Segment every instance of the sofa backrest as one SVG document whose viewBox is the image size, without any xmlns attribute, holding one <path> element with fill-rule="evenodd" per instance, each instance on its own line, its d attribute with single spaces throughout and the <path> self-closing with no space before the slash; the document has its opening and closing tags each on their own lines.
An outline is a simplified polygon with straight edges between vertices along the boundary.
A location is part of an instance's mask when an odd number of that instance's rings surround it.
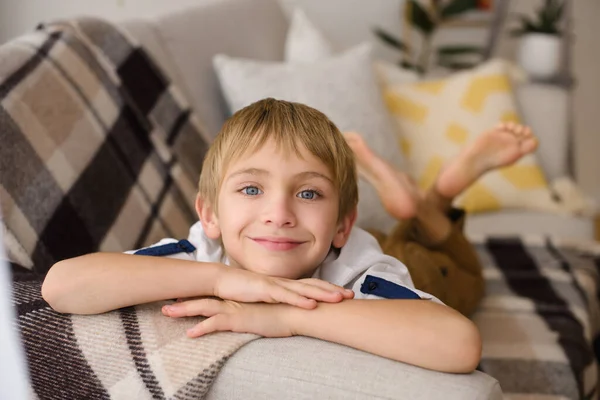
<svg viewBox="0 0 600 400">
<path fill-rule="evenodd" d="M 212 57 L 220 52 L 235 57 L 245 57 L 259 60 L 274 61 L 283 60 L 283 52 L 288 23 L 277 0 L 220 0 L 160 16 L 145 23 L 138 20 L 124 21 L 120 24 L 131 32 L 159 61 L 172 75 L 189 97 L 190 102 L 203 122 L 208 133 L 214 136 L 230 113 L 221 92 L 216 74 L 213 68 Z"/>
</svg>

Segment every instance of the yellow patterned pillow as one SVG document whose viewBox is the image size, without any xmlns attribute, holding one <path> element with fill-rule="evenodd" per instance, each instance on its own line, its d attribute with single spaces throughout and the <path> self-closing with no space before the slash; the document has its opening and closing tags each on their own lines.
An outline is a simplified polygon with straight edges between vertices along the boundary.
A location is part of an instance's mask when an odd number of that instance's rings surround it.
<svg viewBox="0 0 600 400">
<path fill-rule="evenodd" d="M 472 70 L 461 72 L 442 80 L 407 83 L 394 83 L 393 71 L 379 69 L 378 74 L 381 81 L 387 106 L 397 123 L 399 145 L 405 156 L 408 170 L 423 189 L 432 185 L 445 162 L 456 156 L 464 146 L 474 140 L 477 135 L 493 127 L 500 121 L 520 121 L 512 89 L 508 63 L 500 60 L 492 60 Z M 497 210 L 503 208 L 527 208 L 555 210 L 546 179 L 534 155 L 528 155 L 513 165 L 487 174 L 458 198 L 456 204 L 471 213 Z"/>
</svg>

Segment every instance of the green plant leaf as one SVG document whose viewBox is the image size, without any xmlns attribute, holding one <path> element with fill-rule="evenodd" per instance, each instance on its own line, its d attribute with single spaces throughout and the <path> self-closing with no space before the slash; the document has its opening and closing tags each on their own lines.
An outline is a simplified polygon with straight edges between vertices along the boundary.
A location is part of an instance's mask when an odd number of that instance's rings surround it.
<svg viewBox="0 0 600 400">
<path fill-rule="evenodd" d="M 478 0 L 454 0 L 442 8 L 441 13 L 442 19 L 455 16 L 463 13 L 469 11 L 476 10 L 478 7 Z"/>
<path fill-rule="evenodd" d="M 475 54 L 481 54 L 483 50 L 479 47 L 473 46 L 444 46 L 437 49 L 439 56 L 450 56 L 454 55 Z"/>
<path fill-rule="evenodd" d="M 404 60 L 399 62 L 399 66 L 400 66 L 403 68 L 415 71 L 420 74 L 423 74 L 425 71 L 422 67 L 416 64 L 406 61 L 405 62 Z"/>
<path fill-rule="evenodd" d="M 384 43 L 401 51 L 408 51 L 408 46 L 398 39 L 380 28 L 374 28 L 373 30 L 377 37 L 379 37 Z"/>
<path fill-rule="evenodd" d="M 535 33 L 540 32 L 541 28 L 535 24 L 533 20 L 527 15 L 519 14 L 521 15 L 515 15 L 521 20 L 521 26 L 515 30 L 512 31 L 512 35 L 515 36 L 524 35 L 528 33 Z"/>
<path fill-rule="evenodd" d="M 414 0 L 409 0 L 405 7 L 409 7 L 409 12 L 407 16 L 409 22 L 415 27 L 421 31 L 424 35 L 429 35 L 433 32 L 436 27 L 436 24 L 432 20 L 429 14 L 421 5 L 418 1 Z"/>
</svg>

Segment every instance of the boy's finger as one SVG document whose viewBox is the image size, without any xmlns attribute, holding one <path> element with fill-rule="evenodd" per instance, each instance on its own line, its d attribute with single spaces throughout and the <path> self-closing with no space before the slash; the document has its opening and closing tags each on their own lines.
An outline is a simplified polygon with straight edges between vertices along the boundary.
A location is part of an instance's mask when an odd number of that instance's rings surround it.
<svg viewBox="0 0 600 400">
<path fill-rule="evenodd" d="M 338 290 L 331 291 L 322 287 L 299 281 L 293 281 L 284 283 L 285 286 L 290 290 L 308 298 L 328 302 L 337 302 L 342 301 L 344 297 L 342 291 Z"/>
<path fill-rule="evenodd" d="M 200 300 L 192 300 L 164 306 L 162 310 L 164 314 L 170 317 L 178 317 L 201 316 L 211 317 L 216 314 L 222 311 L 223 307 L 223 301 L 212 299 L 202 299 Z"/>
<path fill-rule="evenodd" d="M 354 295 L 353 291 L 349 289 L 346 289 L 342 287 L 322 280 L 313 278 L 309 278 L 307 279 L 303 279 L 296 282 L 304 283 L 322 288 L 323 289 L 332 292 L 337 292 L 341 293 L 346 298 L 352 298 Z"/>
<path fill-rule="evenodd" d="M 273 297 L 274 301 L 281 303 L 285 303 L 302 308 L 309 309 L 313 309 L 318 305 L 314 299 L 305 297 L 295 291 L 289 289 L 283 286 L 277 286 L 277 291 Z"/>
<path fill-rule="evenodd" d="M 199 323 L 192 328 L 188 329 L 186 333 L 188 337 L 193 338 L 199 337 L 209 333 L 220 331 L 228 331 L 232 329 L 229 326 L 229 316 L 225 314 L 217 314 Z"/>
</svg>

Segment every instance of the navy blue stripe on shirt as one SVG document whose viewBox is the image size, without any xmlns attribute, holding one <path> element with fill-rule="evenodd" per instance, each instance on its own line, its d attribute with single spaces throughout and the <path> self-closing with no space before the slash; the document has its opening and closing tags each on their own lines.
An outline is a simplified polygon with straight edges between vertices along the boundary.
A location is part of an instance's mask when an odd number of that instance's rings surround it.
<svg viewBox="0 0 600 400">
<path fill-rule="evenodd" d="M 184 239 L 176 243 L 170 243 L 158 246 L 150 247 L 138 250 L 134 253 L 135 255 L 156 256 L 166 256 L 180 253 L 184 252 L 186 253 L 190 253 L 196 250 L 195 246 L 192 245 L 189 241 Z"/>
<path fill-rule="evenodd" d="M 413 291 L 405 287 L 378 277 L 367 275 L 367 276 L 361 286 L 360 293 L 374 295 L 389 299 L 422 299 L 419 295 Z"/>
</svg>

